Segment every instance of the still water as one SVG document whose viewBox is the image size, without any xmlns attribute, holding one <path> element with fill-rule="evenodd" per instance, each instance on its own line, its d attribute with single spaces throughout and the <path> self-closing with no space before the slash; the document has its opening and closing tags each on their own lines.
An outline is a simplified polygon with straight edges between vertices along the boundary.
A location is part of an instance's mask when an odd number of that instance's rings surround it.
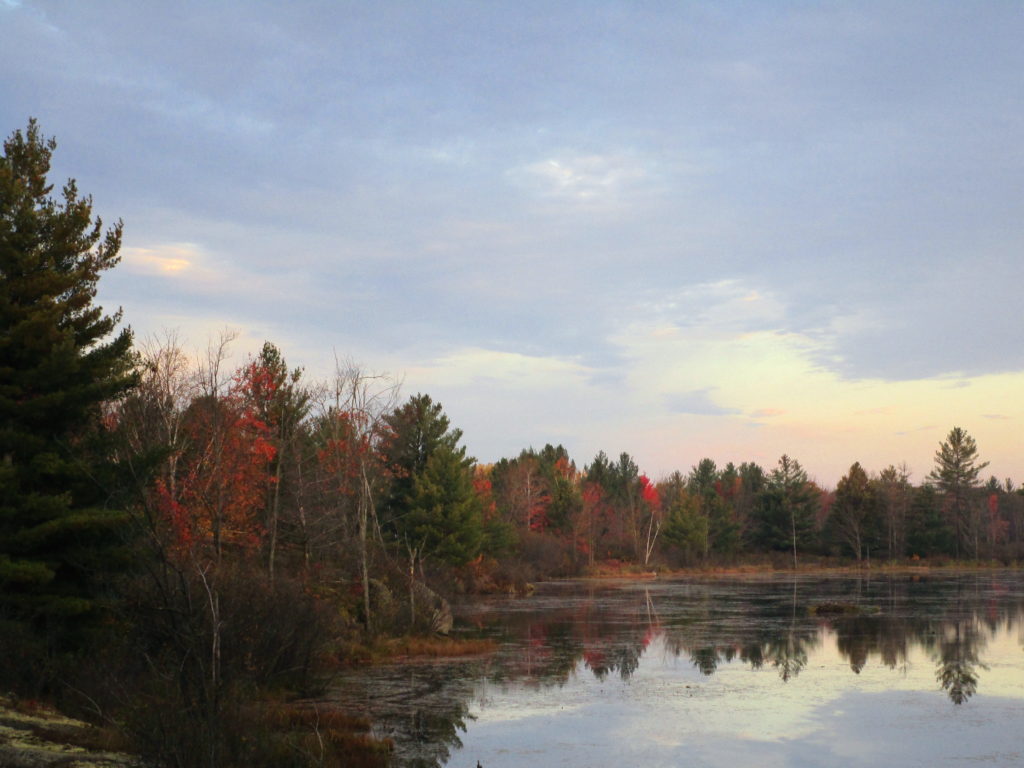
<svg viewBox="0 0 1024 768">
<path fill-rule="evenodd" d="M 395 766 L 511 768 L 525 766 L 596 768 L 632 766 L 861 766 L 1024 765 L 1024 573 L 986 572 L 955 575 L 742 578 L 639 582 L 566 582 L 543 584 L 532 598 L 483 600 L 459 606 L 457 631 L 466 636 L 495 638 L 499 650 L 487 657 L 372 668 L 342 680 L 331 698 L 373 717 L 379 734 L 395 739 Z M 829 602 L 855 607 L 854 613 L 824 615 L 819 608 Z"/>
</svg>

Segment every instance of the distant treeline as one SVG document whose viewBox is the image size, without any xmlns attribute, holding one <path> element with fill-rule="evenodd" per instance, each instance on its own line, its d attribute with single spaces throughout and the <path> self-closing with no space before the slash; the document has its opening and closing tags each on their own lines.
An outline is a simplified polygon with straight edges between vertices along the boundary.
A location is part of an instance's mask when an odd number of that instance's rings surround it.
<svg viewBox="0 0 1024 768">
<path fill-rule="evenodd" d="M 855 462 L 833 491 L 817 486 L 794 458 L 785 455 L 769 470 L 751 462 L 721 467 L 707 457 L 687 471 L 651 480 L 626 452 L 612 460 L 602 451 L 581 469 L 562 446 L 547 445 L 486 465 L 473 462 L 439 403 L 420 393 L 399 403 L 394 382 L 348 365 L 329 382 L 306 383 L 300 370 L 289 370 L 277 348 L 268 342 L 258 356 L 229 376 L 219 374 L 223 344 L 200 366 L 192 369 L 173 341 L 142 355 L 139 387 L 107 411 L 124 463 L 139 464 L 140 455 L 161 455 L 140 484 L 142 505 L 153 525 L 164 528 L 169 548 L 249 549 L 263 561 L 268 572 L 325 567 L 349 569 L 362 590 L 364 621 L 373 622 L 369 581 L 396 569 L 415 575 L 430 564 L 454 568 L 467 587 L 512 586 L 516 578 L 577 574 L 608 559 L 644 566 L 726 564 L 759 555 L 798 565 L 802 555 L 897 561 L 912 557 L 1010 561 L 1020 558 L 1024 544 L 1024 497 L 1009 480 L 979 480 L 983 467 L 973 438 L 954 427 L 937 449 L 934 470 L 920 485 L 912 484 L 905 468 L 890 466 L 872 475 Z"/>
</svg>

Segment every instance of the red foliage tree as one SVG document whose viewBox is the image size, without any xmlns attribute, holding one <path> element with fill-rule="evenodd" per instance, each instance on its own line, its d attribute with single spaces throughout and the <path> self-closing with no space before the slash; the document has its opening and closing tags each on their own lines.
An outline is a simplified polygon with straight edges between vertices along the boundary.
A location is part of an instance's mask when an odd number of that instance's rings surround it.
<svg viewBox="0 0 1024 768">
<path fill-rule="evenodd" d="M 255 414 L 248 393 L 250 385 L 244 369 L 237 373 L 226 395 L 205 395 L 195 399 L 185 413 L 184 426 L 187 446 L 177 463 L 175 483 L 176 493 L 172 496 L 166 483 L 159 481 L 155 490 L 173 536 L 172 548 L 180 552 L 208 548 L 219 560 L 225 546 L 240 550 L 250 550 L 258 546 L 264 531 L 261 515 L 273 477 L 268 470 L 276 452 L 269 438 L 269 427 Z"/>
</svg>

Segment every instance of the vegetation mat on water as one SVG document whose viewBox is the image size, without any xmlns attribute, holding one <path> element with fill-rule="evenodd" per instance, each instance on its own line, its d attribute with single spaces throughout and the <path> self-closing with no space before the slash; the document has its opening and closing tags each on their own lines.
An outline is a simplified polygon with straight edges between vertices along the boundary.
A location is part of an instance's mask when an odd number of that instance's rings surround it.
<svg viewBox="0 0 1024 768">
<path fill-rule="evenodd" d="M 380 638 L 369 644 L 351 645 L 345 648 L 341 655 L 347 663 L 356 665 L 386 662 L 414 657 L 423 658 L 452 658 L 483 655 L 494 652 L 497 648 L 497 644 L 494 640 L 486 638 L 456 638 L 440 636 L 403 636 L 405 637 Z"/>
<path fill-rule="evenodd" d="M 831 601 L 827 601 L 813 605 L 808 608 L 808 613 L 813 616 L 831 616 L 852 615 L 875 614 L 879 612 L 878 608 L 874 606 L 864 606 L 850 603 Z"/>
</svg>

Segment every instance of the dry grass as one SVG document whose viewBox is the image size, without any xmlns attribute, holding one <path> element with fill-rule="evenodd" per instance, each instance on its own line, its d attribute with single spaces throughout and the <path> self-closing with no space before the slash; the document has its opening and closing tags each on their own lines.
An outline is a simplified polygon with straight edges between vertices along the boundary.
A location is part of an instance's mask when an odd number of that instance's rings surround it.
<svg viewBox="0 0 1024 768">
<path fill-rule="evenodd" d="M 275 730 L 290 730 L 305 728 L 368 733 L 371 723 L 366 717 L 349 715 L 337 710 L 310 704 L 288 704 L 278 703 L 266 707 L 261 714 L 261 721 L 268 727 Z"/>
<path fill-rule="evenodd" d="M 391 656 L 408 657 L 427 657 L 436 658 L 455 657 L 486 654 L 495 651 L 497 647 L 496 641 L 489 639 L 480 639 L 422 636 L 412 636 L 388 640 L 386 644 Z"/>
<path fill-rule="evenodd" d="M 584 576 L 590 578 L 606 578 L 640 580 L 656 579 L 658 575 L 657 566 L 636 564 L 613 559 L 598 562 L 584 569 Z"/>
<path fill-rule="evenodd" d="M 365 717 L 350 715 L 336 709 L 306 702 L 286 703 L 265 704 L 258 717 L 264 728 L 280 735 L 291 751 L 307 756 L 309 763 L 331 768 L 387 768 L 394 745 L 390 740 L 377 739 L 370 732 L 371 722 Z"/>
<path fill-rule="evenodd" d="M 338 664 L 342 666 L 361 666 L 371 664 L 381 664 L 411 658 L 453 658 L 483 655 L 494 652 L 497 648 L 497 643 L 490 639 L 456 638 L 441 636 L 404 636 L 391 638 L 380 638 L 370 643 L 345 645 L 338 653 Z"/>
</svg>

